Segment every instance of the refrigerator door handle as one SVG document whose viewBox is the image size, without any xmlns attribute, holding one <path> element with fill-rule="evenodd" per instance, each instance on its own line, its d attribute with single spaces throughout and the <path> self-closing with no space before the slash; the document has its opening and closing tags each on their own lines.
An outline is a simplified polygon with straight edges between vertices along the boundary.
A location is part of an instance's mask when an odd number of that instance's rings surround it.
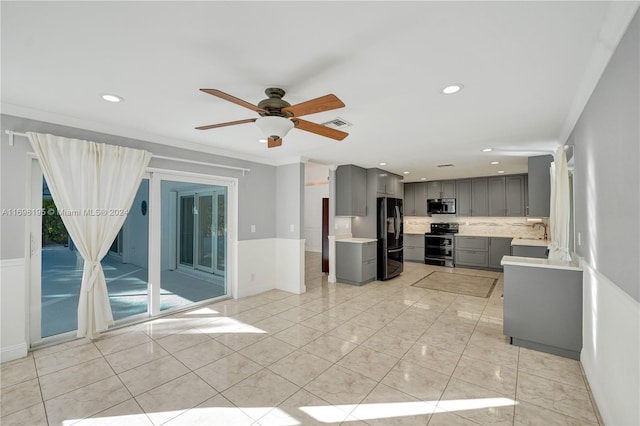
<svg viewBox="0 0 640 426">
<path fill-rule="evenodd" d="M 401 248 L 389 249 L 387 250 L 389 254 L 390 253 L 395 253 L 403 251 L 403 247 L 399 247 Z"/>
<path fill-rule="evenodd" d="M 399 240 L 400 236 L 400 219 L 401 221 L 400 210 L 399 208 L 396 204 L 395 209 L 395 222 L 394 220 L 395 236 L 396 240 Z"/>
</svg>

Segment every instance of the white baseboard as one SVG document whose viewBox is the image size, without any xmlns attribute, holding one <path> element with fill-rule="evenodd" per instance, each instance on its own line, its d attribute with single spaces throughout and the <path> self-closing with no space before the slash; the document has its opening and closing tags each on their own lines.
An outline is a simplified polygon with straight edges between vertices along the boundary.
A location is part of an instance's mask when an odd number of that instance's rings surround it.
<svg viewBox="0 0 640 426">
<path fill-rule="evenodd" d="M 640 366 L 638 361 L 640 357 L 640 303 L 587 263 L 581 261 L 584 270 L 583 279 L 583 349 L 581 355 L 581 361 L 595 401 L 604 423 L 614 425 L 640 425 L 640 411 L 637 404 L 640 399 Z"/>
<path fill-rule="evenodd" d="M 21 358 L 27 356 L 28 350 L 28 346 L 26 342 L 24 342 L 19 344 L 4 348 L 0 349 L 0 362 L 4 363 L 5 362 Z"/>
</svg>

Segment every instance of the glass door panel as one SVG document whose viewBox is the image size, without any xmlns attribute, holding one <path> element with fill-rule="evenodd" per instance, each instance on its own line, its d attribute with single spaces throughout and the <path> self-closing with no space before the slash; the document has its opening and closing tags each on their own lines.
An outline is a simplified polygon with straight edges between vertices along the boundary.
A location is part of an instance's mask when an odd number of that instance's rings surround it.
<svg viewBox="0 0 640 426">
<path fill-rule="evenodd" d="M 193 266 L 194 233 L 194 222 L 195 196 L 182 196 L 180 199 L 180 224 L 179 229 L 180 251 L 180 264 L 191 266 Z"/>
<path fill-rule="evenodd" d="M 198 217 L 197 238 L 198 244 L 197 248 L 198 256 L 198 260 L 196 268 L 204 271 L 211 272 L 213 271 L 212 265 L 213 261 L 213 244 L 214 236 L 212 231 L 214 226 L 213 221 L 213 195 L 201 195 L 197 194 L 197 203 L 198 207 L 197 211 Z"/>
<path fill-rule="evenodd" d="M 223 186 L 200 184 L 195 182 L 162 180 L 161 185 L 161 221 L 160 310 L 170 309 L 187 306 L 193 303 L 226 295 L 226 268 L 227 188 Z"/>
<path fill-rule="evenodd" d="M 216 239 L 216 262 L 215 271 L 218 273 L 224 274 L 225 270 L 226 258 L 226 208 L 227 208 L 226 201 L 226 188 L 223 193 L 217 193 L 217 200 L 216 231 L 215 235 Z"/>
</svg>

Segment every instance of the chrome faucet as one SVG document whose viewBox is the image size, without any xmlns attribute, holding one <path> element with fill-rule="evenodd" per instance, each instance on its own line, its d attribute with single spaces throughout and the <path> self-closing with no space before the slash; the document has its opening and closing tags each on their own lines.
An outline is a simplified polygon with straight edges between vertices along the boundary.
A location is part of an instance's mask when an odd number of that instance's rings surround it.
<svg viewBox="0 0 640 426">
<path fill-rule="evenodd" d="M 542 222 L 536 222 L 538 223 L 534 223 L 532 227 L 535 229 L 535 226 L 538 225 L 542 225 L 544 228 L 544 235 L 543 239 L 546 240 L 548 239 L 547 228 L 547 224 L 546 224 Z"/>
</svg>

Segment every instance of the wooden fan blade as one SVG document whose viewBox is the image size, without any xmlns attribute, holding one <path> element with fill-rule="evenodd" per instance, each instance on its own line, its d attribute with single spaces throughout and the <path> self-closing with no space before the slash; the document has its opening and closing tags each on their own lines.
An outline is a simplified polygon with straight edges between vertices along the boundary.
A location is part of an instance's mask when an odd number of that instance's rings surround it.
<svg viewBox="0 0 640 426">
<path fill-rule="evenodd" d="M 206 130 L 214 128 L 228 126 L 247 123 L 251 122 L 255 122 L 258 118 L 255 118 L 251 119 L 247 119 L 229 122 L 215 124 L 197 127 L 194 129 L 201 130 Z"/>
<path fill-rule="evenodd" d="M 304 120 L 300 119 L 291 119 L 294 123 L 296 128 L 323 136 L 331 138 L 337 140 L 343 140 L 349 134 L 339 130 L 334 129 L 318 124 Z"/>
<path fill-rule="evenodd" d="M 334 109 L 345 107 L 345 104 L 333 94 L 329 94 L 318 98 L 287 107 L 281 109 L 284 112 L 290 112 L 294 117 L 317 113 Z"/>
<path fill-rule="evenodd" d="M 277 147 L 282 145 L 282 138 L 272 139 L 274 138 L 268 138 L 268 148 L 270 148 Z"/>
<path fill-rule="evenodd" d="M 199 89 L 204 92 L 223 99 L 244 107 L 256 112 L 267 112 L 267 111 L 257 106 L 245 101 L 223 92 L 215 89 Z"/>
</svg>

